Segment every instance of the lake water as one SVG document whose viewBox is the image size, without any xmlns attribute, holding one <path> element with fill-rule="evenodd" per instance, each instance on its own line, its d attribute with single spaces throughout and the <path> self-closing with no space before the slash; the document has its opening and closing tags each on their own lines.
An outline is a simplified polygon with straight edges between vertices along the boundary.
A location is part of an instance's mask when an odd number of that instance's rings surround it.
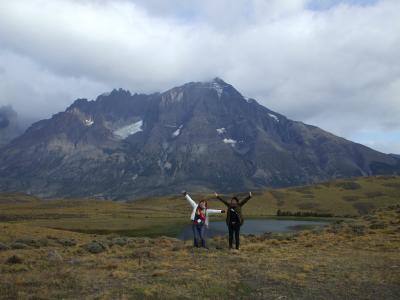
<svg viewBox="0 0 400 300">
<path fill-rule="evenodd" d="M 261 235 L 267 232 L 278 233 L 284 233 L 291 232 L 295 231 L 303 226 L 309 226 L 320 227 L 330 223 L 329 222 L 317 221 L 284 220 L 266 219 L 250 219 L 245 220 L 244 224 L 241 228 L 241 234 L 246 234 Z M 206 234 L 207 237 L 212 237 L 216 236 L 227 235 L 228 231 L 227 226 L 225 221 L 219 221 L 217 222 L 210 222 L 209 227 Z M 192 239 L 192 229 L 190 224 L 178 235 L 178 238 L 183 240 Z"/>
</svg>

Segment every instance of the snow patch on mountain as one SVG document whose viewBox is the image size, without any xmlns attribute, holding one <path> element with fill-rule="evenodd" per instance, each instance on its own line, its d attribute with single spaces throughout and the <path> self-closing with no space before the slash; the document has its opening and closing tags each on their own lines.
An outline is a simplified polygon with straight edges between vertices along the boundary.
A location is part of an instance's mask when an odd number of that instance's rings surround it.
<svg viewBox="0 0 400 300">
<path fill-rule="evenodd" d="M 172 133 L 172 137 L 176 137 L 180 135 L 181 131 L 181 130 L 183 127 L 183 125 L 180 125 L 177 130 L 176 130 Z"/>
<path fill-rule="evenodd" d="M 226 133 L 226 129 L 224 128 L 220 128 L 216 129 L 216 130 L 218 134 L 222 134 Z"/>
<path fill-rule="evenodd" d="M 279 122 L 279 118 L 275 115 L 270 113 L 267 114 L 277 122 Z"/>
<path fill-rule="evenodd" d="M 223 141 L 225 144 L 232 144 L 230 145 L 235 146 L 237 142 L 238 141 L 228 138 L 224 138 Z"/>
<path fill-rule="evenodd" d="M 84 122 L 85 126 L 89 126 L 88 127 L 93 125 L 94 123 L 93 119 L 91 118 L 87 119 L 85 119 Z"/>
<path fill-rule="evenodd" d="M 216 91 L 219 98 L 221 98 L 223 92 L 223 88 L 220 84 L 216 82 L 212 82 L 211 85 L 212 88 Z"/>
<path fill-rule="evenodd" d="M 246 99 L 247 103 L 251 104 L 256 103 L 258 102 L 256 100 L 252 98 L 247 98 L 246 96 L 245 101 Z"/>
<path fill-rule="evenodd" d="M 141 119 L 140 121 L 124 126 L 114 131 L 114 134 L 118 137 L 122 139 L 124 139 L 131 135 L 138 133 L 138 132 L 142 131 L 143 122 Z"/>
</svg>

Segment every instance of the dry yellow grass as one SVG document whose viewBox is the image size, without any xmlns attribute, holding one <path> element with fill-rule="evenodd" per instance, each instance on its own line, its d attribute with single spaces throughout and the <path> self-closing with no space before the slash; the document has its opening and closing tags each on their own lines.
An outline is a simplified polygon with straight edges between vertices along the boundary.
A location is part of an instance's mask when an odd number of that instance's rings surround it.
<svg viewBox="0 0 400 300">
<path fill-rule="evenodd" d="M 380 209 L 351 223 L 341 222 L 333 224 L 319 232 L 307 231 L 289 235 L 243 236 L 241 251 L 228 251 L 224 236 L 210 241 L 210 250 L 193 249 L 190 243 L 164 237 L 154 238 L 134 238 L 92 235 L 18 224 L 0 223 L 1 233 L 0 242 L 9 247 L 19 240 L 31 244 L 25 249 L 12 249 L 0 251 L 0 294 L 3 299 L 236 299 L 399 299 L 400 292 L 400 206 Z M 86 245 L 94 239 L 106 245 L 105 251 L 97 254 L 88 253 Z M 21 259 L 21 263 L 6 263 L 14 255 Z M 62 240 L 75 240 L 76 245 L 64 246 Z"/>
<path fill-rule="evenodd" d="M 180 195 L 142 200 L 130 203 L 90 200 L 58 200 L 47 202 L 25 195 L 6 194 L 0 195 L 0 299 L 400 299 L 400 206 L 382 207 L 400 203 L 400 177 L 375 177 L 338 181 L 311 186 L 260 192 L 243 208 L 246 217 L 263 217 L 275 214 L 276 209 L 297 211 L 302 210 L 326 211 L 339 215 L 356 215 L 364 210 L 376 210 L 348 222 L 336 222 L 321 231 L 304 231 L 287 235 L 243 236 L 240 252 L 227 250 L 226 236 L 209 240 L 210 250 L 193 249 L 190 243 L 159 235 L 173 234 L 187 223 L 191 208 Z M 211 201 L 211 206 L 217 208 L 223 206 L 217 201 Z M 196 200 L 213 195 L 192 195 Z M 88 251 L 93 248 L 99 250 L 97 254 Z"/>
</svg>

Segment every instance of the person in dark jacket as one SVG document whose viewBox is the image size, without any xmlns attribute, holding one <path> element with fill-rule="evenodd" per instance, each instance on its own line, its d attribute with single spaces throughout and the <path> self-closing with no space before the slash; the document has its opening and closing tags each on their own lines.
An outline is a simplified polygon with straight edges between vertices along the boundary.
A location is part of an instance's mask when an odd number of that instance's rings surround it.
<svg viewBox="0 0 400 300">
<path fill-rule="evenodd" d="M 216 193 L 215 194 L 216 198 L 222 202 L 228 207 L 227 211 L 227 215 L 226 222 L 228 228 L 229 234 L 229 248 L 232 249 L 233 241 L 233 236 L 235 236 L 235 243 L 236 249 L 239 249 L 240 243 L 240 228 L 243 224 L 244 220 L 243 218 L 241 209 L 243 205 L 247 203 L 248 200 L 252 197 L 252 193 L 250 191 L 248 196 L 240 201 L 237 197 L 232 197 L 231 201 L 229 202 L 223 199 Z"/>
</svg>

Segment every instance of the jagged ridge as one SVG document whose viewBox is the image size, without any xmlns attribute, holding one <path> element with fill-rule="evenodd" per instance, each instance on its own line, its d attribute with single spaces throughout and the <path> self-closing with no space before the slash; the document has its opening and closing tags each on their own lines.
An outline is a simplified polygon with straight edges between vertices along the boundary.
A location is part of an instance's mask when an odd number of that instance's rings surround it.
<svg viewBox="0 0 400 300">
<path fill-rule="evenodd" d="M 26 192 L 45 197 L 94 196 L 116 199 L 177 192 L 184 188 L 199 191 L 219 190 L 224 192 L 304 184 L 335 178 L 379 174 L 397 174 L 400 169 L 400 159 L 376 151 L 333 135 L 316 127 L 293 121 L 258 104 L 256 100 L 243 97 L 234 87 L 217 78 L 208 82 L 192 82 L 169 90 L 163 93 L 146 94 L 133 94 L 121 89 L 100 96 L 95 100 L 78 99 L 64 112 L 58 113 L 50 119 L 37 122 L 0 152 L 0 190 Z"/>
</svg>

